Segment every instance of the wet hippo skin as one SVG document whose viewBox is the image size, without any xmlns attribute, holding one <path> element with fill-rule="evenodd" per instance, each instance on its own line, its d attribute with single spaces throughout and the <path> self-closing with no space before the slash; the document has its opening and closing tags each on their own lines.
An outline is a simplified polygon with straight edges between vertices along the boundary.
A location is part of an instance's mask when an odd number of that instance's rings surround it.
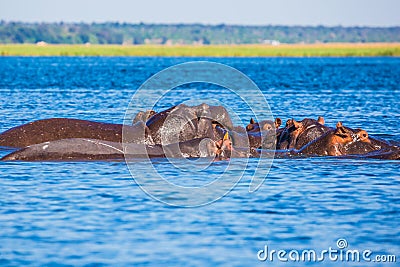
<svg viewBox="0 0 400 267">
<path fill-rule="evenodd" d="M 133 123 L 131 124 L 134 124 L 140 121 L 146 123 L 149 118 L 156 114 L 157 113 L 153 110 L 149 110 L 145 111 L 139 111 L 133 120 Z"/>
<path fill-rule="evenodd" d="M 293 119 L 287 121 L 284 129 L 279 133 L 279 137 L 277 145 L 277 149 L 300 149 L 312 141 L 317 139 L 323 135 L 331 129 L 333 129 L 324 125 L 324 119 L 319 116 L 318 120 L 307 118 L 303 119 L 302 121 L 298 122 Z"/>
<path fill-rule="evenodd" d="M 274 128 L 278 130 L 282 122 L 280 118 L 276 118 L 274 122 L 273 122 L 269 120 L 264 120 L 259 122 L 255 122 L 253 118 L 252 118 L 249 123 L 246 127 L 246 131 L 250 132 L 266 130 L 271 130 Z"/>
<path fill-rule="evenodd" d="M 284 149 L 276 152 L 276 157 L 329 156 L 388 159 L 399 159 L 400 149 L 398 143 L 390 143 L 370 137 L 367 132 L 361 129 L 353 129 L 345 126 L 339 121 L 334 129 L 324 125 L 324 120 L 321 116 L 316 120 L 307 118 L 298 122 L 293 119 L 287 120 L 285 128 L 279 128 L 282 120 L 255 122 L 252 118 L 246 128 L 233 125 L 225 107 L 204 105 L 190 106 L 181 104 L 158 113 L 153 111 L 141 112 L 136 116 L 137 123 L 130 125 L 113 124 L 74 119 L 58 118 L 40 120 L 15 127 L 0 134 L 0 146 L 19 148 L 23 148 L 4 157 L 3 160 L 97 160 L 122 159 L 126 156 L 133 157 L 214 157 L 218 159 L 224 159 L 232 157 L 252 157 L 261 155 L 257 149 L 261 149 L 263 155 L 268 155 L 276 149 Z M 127 153 L 123 153 L 124 149 L 128 149 Z"/>
<path fill-rule="evenodd" d="M 336 129 L 332 129 L 328 131 L 320 137 L 311 142 L 302 148 L 298 151 L 296 153 L 304 155 L 339 156 L 349 154 L 348 145 L 352 144 L 363 143 L 370 144 L 371 142 L 368 137 L 366 131 L 360 129 L 356 131 L 351 130 L 348 128 L 344 127 L 342 123 L 338 122 L 336 126 Z"/>
<path fill-rule="evenodd" d="M 25 161 L 58 161 L 81 160 L 124 160 L 124 149 L 128 149 L 121 143 L 94 139 L 80 138 L 71 138 L 51 141 L 32 145 L 21 149 L 7 155 L 0 160 L 5 161 L 10 161 L 14 160 Z M 143 144 L 129 144 L 128 147 L 129 155 L 136 158 L 151 157 L 163 157 L 164 155 L 162 149 L 156 146 L 147 146 Z"/>
<path fill-rule="evenodd" d="M 122 142 L 122 131 L 123 125 L 119 124 L 103 123 L 83 120 L 63 118 L 53 118 L 51 119 L 39 120 L 15 127 L 0 134 L 0 146 L 10 147 L 14 147 L 18 148 L 50 141 L 72 138 L 86 138 L 95 139 L 113 142 Z M 132 126 L 124 126 L 128 137 L 133 142 L 144 142 L 144 137 L 146 129 L 144 124 L 139 122 L 139 123 Z"/>
<path fill-rule="evenodd" d="M 147 120 L 146 125 L 149 129 L 156 144 L 163 144 L 165 145 L 180 142 L 188 141 L 197 138 L 206 138 L 215 139 L 213 125 L 219 124 L 228 129 L 234 128 L 229 115 L 224 107 L 216 106 L 210 106 L 206 104 L 202 104 L 197 106 L 189 106 L 181 104 L 155 114 Z"/>
</svg>

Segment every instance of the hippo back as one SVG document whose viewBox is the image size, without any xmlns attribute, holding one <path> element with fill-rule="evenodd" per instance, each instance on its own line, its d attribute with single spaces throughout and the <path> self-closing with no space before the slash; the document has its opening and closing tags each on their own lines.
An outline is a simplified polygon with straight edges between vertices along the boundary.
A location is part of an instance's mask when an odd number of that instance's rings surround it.
<svg viewBox="0 0 400 267">
<path fill-rule="evenodd" d="M 4 132 L 0 136 L 0 146 L 15 147 L 25 147 L 33 144 L 37 144 L 49 141 L 72 138 L 88 138 L 114 142 L 121 142 L 123 125 L 97 122 L 76 119 L 60 118 L 39 120 L 15 127 Z"/>
</svg>

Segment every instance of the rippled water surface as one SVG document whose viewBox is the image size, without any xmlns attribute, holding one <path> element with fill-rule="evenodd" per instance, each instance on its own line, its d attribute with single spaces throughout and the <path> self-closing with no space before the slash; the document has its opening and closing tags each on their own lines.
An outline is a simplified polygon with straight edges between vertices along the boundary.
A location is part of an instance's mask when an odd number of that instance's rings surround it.
<svg viewBox="0 0 400 267">
<path fill-rule="evenodd" d="M 346 238 L 349 249 L 372 250 L 374 254 L 394 254 L 400 263 L 400 174 L 398 161 L 336 159 L 332 158 L 309 158 L 305 159 L 278 159 L 274 161 L 268 176 L 261 188 L 253 194 L 248 192 L 249 183 L 258 162 L 251 159 L 241 181 L 229 194 L 216 202 L 197 208 L 175 208 L 156 201 L 143 192 L 133 180 L 125 162 L 0 162 L 0 265 L 79 265 L 208 266 L 239 266 L 272 265 L 280 262 L 259 262 L 256 253 L 266 245 L 271 249 L 313 249 L 321 251 L 330 247 L 335 248 L 337 239 Z M 283 119 L 324 116 L 327 124 L 334 126 L 339 119 L 346 125 L 367 130 L 369 134 L 389 140 L 399 141 L 400 58 L 312 58 L 308 59 L 284 58 L 222 58 L 218 59 L 166 58 L 38 58 L 2 57 L 0 61 L 0 132 L 33 120 L 55 117 L 77 118 L 107 122 L 122 123 L 126 108 L 135 90 L 150 76 L 167 67 L 192 60 L 209 60 L 226 64 L 238 69 L 251 78 L 263 92 L 274 115 Z M 202 84 L 170 92 L 159 105 L 161 109 L 197 97 L 197 92 L 205 99 L 223 100 L 238 114 L 246 112 L 240 102 L 215 86 Z M 196 175 L 181 175 L 175 178 L 178 184 L 205 183 L 229 163 L 218 161 Z M 171 165 L 162 159 L 152 162 L 159 173 L 172 174 Z M 146 173 L 148 166 L 138 161 L 134 168 L 137 173 Z M 324 265 L 344 266 L 339 262 L 325 261 Z M 10 150 L 0 149 L 0 156 L 7 154 Z M 247 162 L 236 160 L 238 168 Z M 279 264 L 290 266 L 294 263 Z"/>
</svg>

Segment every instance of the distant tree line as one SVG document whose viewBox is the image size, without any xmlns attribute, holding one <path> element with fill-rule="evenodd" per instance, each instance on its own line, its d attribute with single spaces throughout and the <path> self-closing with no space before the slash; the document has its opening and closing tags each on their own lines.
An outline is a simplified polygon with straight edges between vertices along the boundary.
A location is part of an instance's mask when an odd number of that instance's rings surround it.
<svg viewBox="0 0 400 267">
<path fill-rule="evenodd" d="M 340 26 L 332 27 L 318 26 L 314 27 L 302 26 L 250 26 L 228 25 L 223 24 L 217 25 L 187 24 L 154 24 L 102 23 L 36 23 L 10 22 L 0 21 L 0 43 L 32 43 L 43 42 L 55 44 L 83 44 L 87 43 L 96 44 L 212 44 L 250 44 L 269 43 L 273 44 L 282 43 L 317 43 L 340 42 L 400 42 L 400 27 L 344 27 Z"/>
</svg>

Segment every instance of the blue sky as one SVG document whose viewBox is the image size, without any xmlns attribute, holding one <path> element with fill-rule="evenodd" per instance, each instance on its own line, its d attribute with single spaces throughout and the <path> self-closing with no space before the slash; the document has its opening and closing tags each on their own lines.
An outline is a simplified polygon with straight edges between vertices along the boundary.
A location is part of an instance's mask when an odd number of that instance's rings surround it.
<svg viewBox="0 0 400 267">
<path fill-rule="evenodd" d="M 370 26 L 400 26 L 400 0 L 394 0 L 258 0 L 199 0 L 195 1 L 187 0 L 114 0 L 110 1 L 102 0 L 0 0 L 0 19 L 8 21 L 43 22 L 97 22 L 112 21 L 136 23 L 140 22 L 151 23 L 177 23 L 230 24 L 263 25 L 274 24 L 287 25 Z"/>
</svg>

